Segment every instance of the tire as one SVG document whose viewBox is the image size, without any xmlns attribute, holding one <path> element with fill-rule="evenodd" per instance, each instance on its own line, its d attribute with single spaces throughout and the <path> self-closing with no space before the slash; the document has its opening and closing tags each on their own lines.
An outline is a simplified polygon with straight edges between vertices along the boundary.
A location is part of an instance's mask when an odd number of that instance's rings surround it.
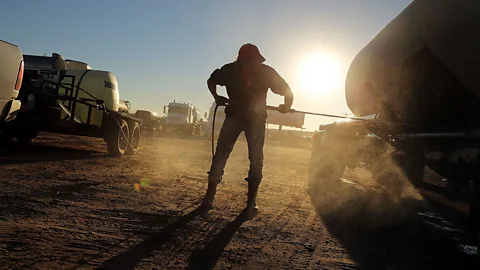
<svg viewBox="0 0 480 270">
<path fill-rule="evenodd" d="M 140 140 L 140 136 L 141 132 L 140 131 L 140 127 L 138 123 L 137 122 L 133 122 L 132 124 L 131 122 L 130 129 L 129 144 L 127 148 L 126 153 L 127 155 L 131 155 L 135 154 L 138 148 Z"/>
<path fill-rule="evenodd" d="M 15 138 L 20 145 L 27 145 L 31 143 L 38 135 L 38 131 L 30 131 L 24 130 L 20 130 L 16 132 L 15 137 Z"/>
<path fill-rule="evenodd" d="M 403 182 L 403 175 L 400 169 L 385 162 L 380 162 L 381 166 L 372 171 L 372 177 L 374 181 L 382 185 L 385 189 L 387 193 L 393 196 L 397 196 L 402 194 L 405 189 L 405 186 Z"/>
<path fill-rule="evenodd" d="M 423 179 L 425 168 L 425 164 L 423 159 L 417 157 L 407 156 L 378 156 L 378 162 L 372 171 L 372 178 L 377 182 L 383 185 L 387 190 L 393 194 L 402 194 L 406 187 L 406 180 L 415 186 L 421 185 Z"/>
<path fill-rule="evenodd" d="M 126 121 L 122 119 L 113 119 L 113 122 L 111 126 L 111 130 L 107 131 L 108 133 L 106 141 L 107 142 L 108 154 L 113 157 L 118 157 L 123 156 L 126 152 L 128 148 L 129 129 L 128 125 Z"/>
<path fill-rule="evenodd" d="M 341 139 L 329 137 L 317 136 L 314 140 L 311 155 L 311 159 L 309 169 L 309 183 L 311 186 L 315 186 L 321 182 L 323 186 L 329 182 L 338 180 L 341 178 L 345 170 L 347 163 L 345 152 L 340 150 L 343 144 Z"/>
<path fill-rule="evenodd" d="M 347 203 L 345 194 L 350 192 L 349 186 L 342 183 L 341 179 L 344 173 L 348 160 L 345 149 L 350 146 L 349 140 L 342 138 L 336 136 L 335 131 L 330 134 L 324 134 L 327 136 L 315 136 L 312 148 L 308 182 L 308 194 L 317 212 L 321 215 L 327 217 Z"/>
</svg>

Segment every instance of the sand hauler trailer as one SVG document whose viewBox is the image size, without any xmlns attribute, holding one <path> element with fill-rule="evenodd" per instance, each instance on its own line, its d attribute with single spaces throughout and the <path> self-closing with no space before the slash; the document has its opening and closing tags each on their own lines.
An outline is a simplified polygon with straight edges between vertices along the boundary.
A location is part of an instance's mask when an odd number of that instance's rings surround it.
<svg viewBox="0 0 480 270">
<path fill-rule="evenodd" d="M 431 188 L 470 203 L 470 218 L 480 225 L 480 165 L 479 161 L 480 141 L 480 78 L 478 74 L 480 63 L 480 37 L 477 33 L 480 28 L 480 1 L 467 1 L 449 0 L 437 1 L 415 0 L 392 21 L 360 51 L 351 64 L 347 76 L 345 89 L 347 104 L 356 117 L 363 119 L 352 121 L 341 121 L 320 127 L 320 131 L 315 135 L 310 172 L 312 181 L 341 177 L 346 167 L 362 166 L 370 170 L 374 179 L 381 181 L 394 168 L 400 168 L 402 173 L 416 186 Z M 424 177 L 426 168 L 443 177 L 447 184 L 437 188 L 425 182 Z M 398 188 L 398 184 L 389 179 L 388 188 Z M 396 166 L 390 166 L 392 161 Z"/>
<path fill-rule="evenodd" d="M 50 56 L 23 55 L 24 63 L 24 76 L 22 85 L 17 98 L 22 105 L 15 120 L 10 122 L 6 129 L 20 143 L 28 143 L 37 136 L 38 131 L 103 138 L 107 144 L 108 152 L 111 156 L 121 156 L 125 154 L 132 154 L 136 152 L 139 144 L 141 120 L 135 118 L 124 112 L 119 112 L 119 97 L 117 80 L 111 72 L 92 69 L 87 63 L 71 60 L 64 60 L 61 55 L 54 53 Z"/>
</svg>

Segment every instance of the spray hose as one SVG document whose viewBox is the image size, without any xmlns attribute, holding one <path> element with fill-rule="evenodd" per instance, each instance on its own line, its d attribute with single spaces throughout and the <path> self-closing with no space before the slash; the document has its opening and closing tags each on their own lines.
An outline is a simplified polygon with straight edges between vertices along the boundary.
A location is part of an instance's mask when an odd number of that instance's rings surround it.
<svg viewBox="0 0 480 270">
<path fill-rule="evenodd" d="M 211 146 L 212 160 L 212 162 L 215 155 L 215 126 L 216 116 L 219 105 L 216 104 L 215 108 L 214 109 L 212 124 L 212 128 L 211 133 L 212 133 L 211 138 Z"/>
<path fill-rule="evenodd" d="M 212 161 L 215 155 L 215 127 L 216 117 L 217 111 L 220 106 L 228 106 L 232 104 L 237 104 L 242 105 L 241 103 L 237 103 L 233 101 L 229 100 L 225 104 L 221 105 L 216 104 L 213 113 L 212 125 L 211 134 L 212 132 L 211 139 L 211 147 Z M 318 116 L 322 116 L 334 118 L 348 119 L 352 120 L 363 121 L 367 120 L 367 119 L 351 117 L 336 115 L 320 113 L 301 111 L 291 109 L 287 112 L 290 113 L 300 113 Z M 279 107 L 267 105 L 266 107 L 268 109 L 266 110 L 281 111 Z"/>
</svg>

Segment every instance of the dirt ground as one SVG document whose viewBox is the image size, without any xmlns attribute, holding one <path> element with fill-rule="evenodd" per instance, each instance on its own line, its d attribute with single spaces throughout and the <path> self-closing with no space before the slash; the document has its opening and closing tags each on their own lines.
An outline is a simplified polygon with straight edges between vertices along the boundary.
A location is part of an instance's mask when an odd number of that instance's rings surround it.
<svg viewBox="0 0 480 270">
<path fill-rule="evenodd" d="M 243 221 L 239 215 L 246 203 L 247 182 L 243 180 L 249 167 L 244 141 L 238 143 L 227 166 L 224 182 L 219 189 L 214 209 L 207 213 L 197 208 L 206 188 L 206 175 L 211 159 L 209 141 L 200 139 L 181 139 L 144 136 L 138 155 L 119 158 L 108 158 L 103 140 L 46 134 L 42 134 L 32 146 L 8 150 L 0 156 L 0 269 L 294 269 L 480 269 L 473 245 L 476 241 L 473 232 L 462 225 L 462 218 L 458 213 L 418 194 L 398 197 L 390 196 L 369 181 L 367 173 L 357 170 L 349 170 L 339 182 L 309 187 L 309 150 L 275 145 L 266 145 L 264 175 L 258 201 L 261 212 L 254 220 Z"/>
</svg>

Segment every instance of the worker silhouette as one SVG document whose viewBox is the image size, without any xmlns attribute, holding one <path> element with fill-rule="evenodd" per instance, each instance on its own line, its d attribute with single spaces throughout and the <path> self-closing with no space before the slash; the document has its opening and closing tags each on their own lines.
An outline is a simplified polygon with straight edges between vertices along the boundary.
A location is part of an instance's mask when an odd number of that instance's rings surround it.
<svg viewBox="0 0 480 270">
<path fill-rule="evenodd" d="M 263 64 L 265 60 L 255 45 L 245 44 L 240 49 L 236 61 L 227 64 L 213 72 L 207 82 L 210 91 L 214 98 L 217 105 L 228 105 L 225 110 L 226 117 L 220 132 L 216 149 L 209 173 L 207 191 L 202 203 L 202 207 L 212 208 L 217 186 L 221 181 L 224 173 L 224 168 L 237 139 L 243 130 L 247 140 L 250 165 L 247 179 L 248 183 L 248 191 L 247 206 L 243 212 L 247 218 L 254 218 L 258 213 L 256 199 L 259 186 L 262 179 L 263 158 L 263 150 L 265 138 L 265 128 L 267 116 L 266 99 L 269 88 L 275 93 L 284 96 L 284 104 L 279 106 L 279 111 L 286 113 L 290 110 L 293 102 L 293 95 L 289 86 L 281 76 L 270 66 Z M 216 85 L 225 86 L 229 99 L 218 95 L 216 89 Z"/>
</svg>

